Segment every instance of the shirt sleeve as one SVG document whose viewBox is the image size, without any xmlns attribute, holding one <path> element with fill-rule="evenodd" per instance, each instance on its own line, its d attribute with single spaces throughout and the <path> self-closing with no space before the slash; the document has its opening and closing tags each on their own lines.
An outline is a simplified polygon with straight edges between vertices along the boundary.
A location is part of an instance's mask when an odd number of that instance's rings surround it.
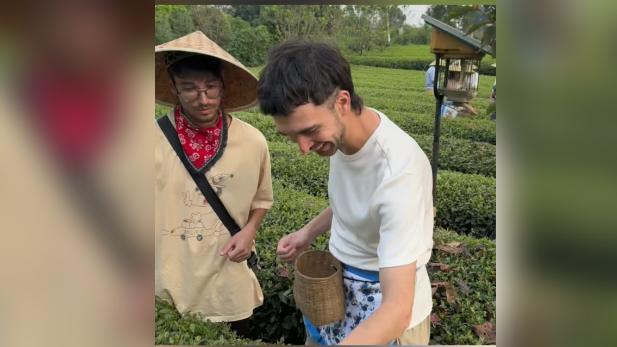
<svg viewBox="0 0 617 347">
<path fill-rule="evenodd" d="M 418 260 L 418 266 L 423 265 L 427 262 L 432 248 L 433 221 L 432 182 L 430 168 L 424 168 L 413 173 L 407 172 L 387 180 L 380 187 L 375 197 L 373 206 L 380 222 L 380 238 L 377 250 L 380 268 L 406 265 Z"/>
<path fill-rule="evenodd" d="M 258 187 L 251 205 L 251 210 L 260 208 L 263 209 L 271 209 L 273 202 L 273 195 L 271 174 L 270 153 L 264 137 L 263 139 L 263 149 L 262 153 Z"/>
</svg>

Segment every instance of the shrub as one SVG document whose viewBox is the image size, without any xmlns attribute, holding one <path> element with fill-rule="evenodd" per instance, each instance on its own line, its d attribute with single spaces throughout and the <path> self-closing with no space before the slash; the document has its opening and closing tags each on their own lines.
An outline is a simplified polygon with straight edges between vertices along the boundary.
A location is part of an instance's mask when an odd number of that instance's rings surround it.
<svg viewBox="0 0 617 347">
<path fill-rule="evenodd" d="M 304 329 L 300 312 L 296 309 L 292 291 L 292 278 L 285 275 L 286 270 L 277 262 L 276 255 L 277 243 L 281 237 L 295 231 L 303 226 L 329 205 L 324 198 L 317 197 L 286 187 L 275 179 L 273 185 L 275 202 L 273 207 L 267 214 L 257 235 L 257 251 L 261 259 L 262 270 L 257 272 L 257 276 L 264 292 L 264 304 L 255 310 L 251 323 L 251 335 L 264 341 L 274 342 L 283 339 L 285 343 L 299 345 L 304 344 Z M 315 246 L 319 249 L 326 249 L 327 235 L 318 238 Z"/>
<path fill-rule="evenodd" d="M 426 70 L 426 69 L 432 60 L 428 59 L 414 59 L 402 57 L 373 57 L 375 56 L 350 56 L 348 60 L 350 64 L 360 65 L 389 68 L 415 70 Z"/>
<path fill-rule="evenodd" d="M 466 174 L 447 171 L 439 171 L 437 183 L 437 199 L 434 203 L 437 209 L 436 226 L 453 229 L 461 233 L 479 236 L 495 237 L 495 231 L 496 187 L 494 178 L 471 174 Z M 328 167 L 330 161 L 314 154 L 304 156 L 296 149 L 284 144 L 276 144 L 272 143 L 270 147 L 272 162 L 273 179 L 285 187 L 295 189 L 319 197 L 327 197 Z"/>
<path fill-rule="evenodd" d="M 378 67 L 425 71 L 434 59 L 427 59 L 408 57 L 390 57 L 366 55 L 362 56 L 353 55 L 348 57 L 349 64 L 360 65 Z M 495 76 L 496 74 L 496 68 L 491 66 L 491 63 L 483 62 L 477 72 L 482 75 Z"/>
<path fill-rule="evenodd" d="M 496 123 L 487 119 L 463 118 L 456 118 L 452 119 L 441 119 L 441 136 L 489 143 L 496 144 Z M 393 111 L 389 111 L 385 114 L 405 131 L 410 134 L 433 134 L 434 128 L 434 116 L 420 115 Z"/>
<path fill-rule="evenodd" d="M 495 122 L 485 119 L 476 119 L 457 118 L 453 119 L 442 119 L 441 126 L 441 134 L 442 138 L 447 137 L 487 143 L 496 144 L 496 126 Z M 423 115 L 393 111 L 392 110 L 383 112 L 402 129 L 409 134 L 432 135 L 434 127 L 434 117 L 427 115 Z M 263 115 L 258 113 L 244 112 L 235 112 L 234 115 L 259 129 L 269 141 L 291 143 L 288 139 L 277 132 L 272 117 Z"/>
<path fill-rule="evenodd" d="M 494 177 L 496 176 L 496 146 L 491 144 L 441 136 L 440 141 L 439 170 L 445 170 L 455 171 L 463 173 L 477 174 Z M 411 135 L 420 146 L 432 162 L 432 157 L 433 135 Z"/>
<path fill-rule="evenodd" d="M 259 113 L 253 112 L 234 112 L 233 115 L 239 118 L 255 127 L 261 131 L 268 141 L 286 142 L 287 138 L 279 133 L 277 131 L 273 120 L 271 116 L 267 116 Z"/>
<path fill-rule="evenodd" d="M 495 242 L 487 239 L 478 239 L 438 228 L 434 233 L 435 248 L 430 262 L 439 266 L 428 266 L 429 275 L 432 282 L 448 283 L 454 288 L 449 297 L 439 290 L 433 296 L 433 314 L 435 318 L 431 333 L 431 343 L 448 344 L 476 344 L 484 342 L 473 334 L 472 326 L 495 318 Z M 256 309 L 251 322 L 252 336 L 271 343 L 303 344 L 305 338 L 301 314 L 295 307 L 292 291 L 292 274 L 276 261 L 276 245 L 280 237 L 301 227 L 328 205 L 327 200 L 294 190 L 274 182 L 275 204 L 266 217 L 257 235 L 257 250 L 262 260 L 262 270 L 256 272 L 265 296 L 264 305 Z M 195 315 L 180 315 L 171 305 L 156 299 L 156 344 L 193 344 L 200 343 L 230 345 L 253 345 L 261 342 L 237 338 L 224 323 L 204 322 Z M 327 249 L 327 235 L 322 235 L 315 243 L 314 249 Z"/>
<path fill-rule="evenodd" d="M 327 198 L 327 182 L 329 167 L 329 158 L 325 157 L 321 157 L 314 153 L 304 155 L 293 145 L 285 143 L 269 143 L 272 163 L 271 167 L 273 180 L 281 182 L 283 186 L 303 191 L 312 195 Z"/>
<path fill-rule="evenodd" d="M 444 171 L 439 171 L 437 181 L 437 196 L 435 204 L 437 209 L 436 224 L 441 227 L 455 230 L 460 233 L 476 236 L 495 238 L 496 222 L 496 185 L 495 178 L 476 175 Z"/>
<path fill-rule="evenodd" d="M 327 206 L 327 201 L 323 198 L 317 197 L 286 187 L 276 180 L 274 186 L 275 205 L 267 215 L 257 237 L 257 248 L 262 260 L 262 270 L 257 274 L 265 295 L 264 305 L 256 310 L 252 322 L 253 337 L 264 341 L 273 342 L 283 339 L 285 343 L 296 344 L 303 344 L 305 336 L 300 312 L 296 309 L 292 291 L 292 271 L 287 272 L 290 268 L 277 263 L 275 251 L 278 240 L 283 236 L 298 229 L 303 226 Z M 471 290 L 459 292 L 455 303 L 451 303 L 439 291 L 434 297 L 434 311 L 441 319 L 441 324 L 432 329 L 432 341 L 439 341 L 445 344 L 462 343 L 476 344 L 482 341 L 472 333 L 472 324 L 479 324 L 495 316 L 495 246 L 494 241 L 456 234 L 455 232 L 437 229 L 434 236 L 436 246 L 459 241 L 465 251 L 460 254 L 450 254 L 436 249 L 430 262 L 445 263 L 450 269 L 447 273 L 434 267 L 429 267 L 429 274 L 432 281 L 446 281 L 456 286 L 465 286 Z M 322 235 L 315 243 L 314 249 L 327 249 L 328 235 Z"/>
<path fill-rule="evenodd" d="M 155 300 L 155 345 L 249 345 L 264 344 L 261 342 L 240 338 L 232 331 L 226 323 L 214 323 L 204 320 L 200 314 L 186 314 L 182 315 L 169 303 L 157 297 Z"/>
<path fill-rule="evenodd" d="M 473 345 L 485 343 L 473 331 L 473 326 L 489 321 L 495 323 L 496 311 L 496 249 L 494 241 L 483 238 L 478 239 L 473 237 L 460 235 L 452 231 L 439 229 L 435 231 L 434 236 L 435 245 L 438 249 L 442 245 L 446 245 L 459 253 L 434 249 L 430 264 L 445 264 L 445 266 L 428 266 L 429 274 L 432 283 L 447 283 L 451 285 L 453 297 L 449 300 L 443 291 L 439 290 L 433 295 L 433 323 L 431 329 L 431 344 L 448 345 Z"/>
</svg>

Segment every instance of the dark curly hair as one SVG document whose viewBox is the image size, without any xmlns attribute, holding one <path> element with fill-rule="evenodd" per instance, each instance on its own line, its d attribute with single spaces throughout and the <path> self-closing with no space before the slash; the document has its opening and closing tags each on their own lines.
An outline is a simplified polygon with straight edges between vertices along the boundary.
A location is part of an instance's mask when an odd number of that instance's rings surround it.
<svg viewBox="0 0 617 347">
<path fill-rule="evenodd" d="M 265 114 L 276 116 L 288 116 L 297 107 L 308 103 L 312 103 L 318 106 L 324 103 L 333 93 L 337 89 L 348 91 L 351 97 L 351 109 L 358 114 L 362 111 L 363 104 L 362 99 L 355 93 L 349 65 L 337 48 L 326 43 L 297 40 L 293 40 L 282 43 L 270 50 L 265 68 L 261 71 L 258 87 L 258 96 L 261 111 Z"/>
</svg>

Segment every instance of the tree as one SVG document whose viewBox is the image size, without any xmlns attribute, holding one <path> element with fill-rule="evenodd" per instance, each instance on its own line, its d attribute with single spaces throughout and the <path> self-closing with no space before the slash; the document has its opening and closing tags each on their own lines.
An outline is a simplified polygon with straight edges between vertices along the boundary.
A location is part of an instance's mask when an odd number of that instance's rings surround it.
<svg viewBox="0 0 617 347">
<path fill-rule="evenodd" d="M 278 5 L 274 6 L 265 6 L 261 9 L 260 16 L 260 21 L 268 27 L 273 37 L 277 40 L 286 40 L 292 38 L 314 38 L 327 36 L 328 32 L 328 24 L 332 28 L 336 19 L 332 14 L 336 12 L 328 6 L 322 5 Z"/>
<path fill-rule="evenodd" d="M 366 51 L 376 48 L 384 48 L 387 44 L 387 40 L 384 29 L 381 24 L 381 18 L 379 14 L 379 9 L 374 6 L 368 6 L 350 5 L 345 7 L 344 11 L 343 24 L 341 32 L 338 37 L 338 41 L 342 43 L 344 47 L 352 51 L 361 55 Z"/>
<path fill-rule="evenodd" d="M 225 14 L 217 7 L 205 5 L 197 5 L 192 7 L 191 15 L 194 23 L 197 30 L 201 30 L 204 34 L 223 48 L 227 49 L 231 39 L 231 27 Z"/>
<path fill-rule="evenodd" d="M 254 26 L 258 25 L 262 6 L 256 5 L 232 5 L 230 13 L 232 16 L 240 18 Z"/>
<path fill-rule="evenodd" d="M 169 5 L 159 5 L 155 7 L 155 44 L 158 45 L 170 41 L 174 38 L 173 33 L 171 27 L 169 23 L 169 10 L 164 7 L 169 7 Z"/>
<path fill-rule="evenodd" d="M 458 10 L 464 6 L 458 5 L 432 5 L 426 10 L 426 15 L 436 19 L 456 28 L 462 31 L 462 22 L 461 18 L 451 18 L 450 14 Z"/>
<path fill-rule="evenodd" d="M 271 43 L 271 39 L 268 30 L 264 25 L 252 26 L 247 22 L 238 17 L 230 17 L 229 20 L 231 27 L 232 38 L 228 48 L 229 53 L 248 66 L 257 66 L 264 63 L 265 57 L 268 49 Z"/>
<path fill-rule="evenodd" d="M 487 45 L 491 47 L 492 55 L 496 57 L 496 5 L 466 5 L 450 11 L 448 17 L 461 22 L 462 30 L 466 32 L 466 34 L 474 36 L 482 41 L 482 45 Z"/>
<path fill-rule="evenodd" d="M 405 24 L 401 29 L 399 34 L 394 38 L 394 42 L 399 45 L 418 44 L 429 44 L 430 42 L 431 29 L 424 26 L 420 27 L 416 27 Z"/>
<path fill-rule="evenodd" d="M 195 31 L 195 26 L 191 17 L 190 11 L 187 6 L 173 6 L 169 14 L 169 24 L 173 33 L 174 37 L 180 37 L 188 34 Z"/>
<path fill-rule="evenodd" d="M 375 5 L 374 7 L 378 12 L 381 17 L 381 22 L 385 28 L 385 31 L 387 39 L 387 45 L 390 46 L 392 41 L 391 36 L 391 32 L 397 32 L 403 25 L 405 21 L 406 17 L 402 11 L 401 7 L 405 6 L 391 5 Z"/>
</svg>

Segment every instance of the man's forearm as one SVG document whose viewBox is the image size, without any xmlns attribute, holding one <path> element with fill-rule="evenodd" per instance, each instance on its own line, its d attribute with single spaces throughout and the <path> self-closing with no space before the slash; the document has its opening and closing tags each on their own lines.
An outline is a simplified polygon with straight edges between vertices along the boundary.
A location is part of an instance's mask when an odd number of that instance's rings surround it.
<svg viewBox="0 0 617 347">
<path fill-rule="evenodd" d="M 305 227 L 312 240 L 329 230 L 330 230 L 331 226 L 333 213 L 330 207 L 325 208 L 320 214 L 311 220 Z"/>
<path fill-rule="evenodd" d="M 252 233 L 252 237 L 255 238 L 255 236 L 256 232 L 260 225 L 268 210 L 266 209 L 260 208 L 256 208 L 258 209 L 251 210 L 249 214 L 249 218 L 247 223 L 245 227 L 242 229 L 248 230 Z"/>
<path fill-rule="evenodd" d="M 389 305 L 382 305 L 368 318 L 364 321 L 347 336 L 341 343 L 343 345 L 385 345 L 400 336 L 407 327 L 408 317 L 408 312 L 400 305 L 392 303 Z"/>
<path fill-rule="evenodd" d="M 364 321 L 349 334 L 342 342 L 342 344 L 357 345 L 361 344 L 380 345 L 386 344 L 398 337 L 405 331 L 411 319 L 413 303 L 415 298 L 415 292 L 416 262 L 396 267 L 381 268 L 379 273 L 381 285 L 382 297 L 382 303 L 369 318 Z"/>
</svg>

